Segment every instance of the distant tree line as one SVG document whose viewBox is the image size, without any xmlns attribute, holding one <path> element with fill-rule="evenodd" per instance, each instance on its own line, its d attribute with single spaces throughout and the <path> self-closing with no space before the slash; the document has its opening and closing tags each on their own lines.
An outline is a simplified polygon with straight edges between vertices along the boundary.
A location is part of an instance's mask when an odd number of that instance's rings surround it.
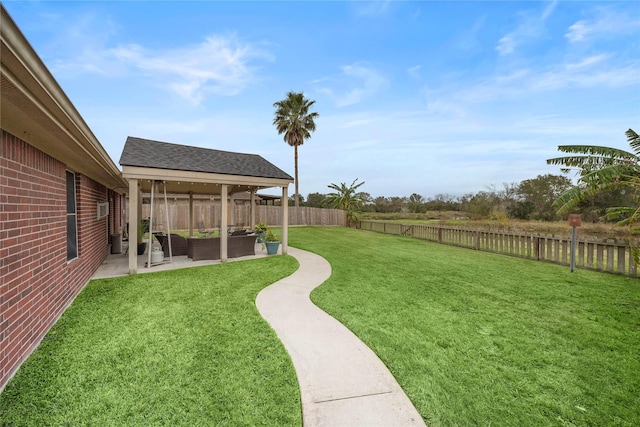
<svg viewBox="0 0 640 427">
<path fill-rule="evenodd" d="M 503 219 L 507 218 L 549 221 L 559 220 L 564 218 L 557 213 L 558 207 L 553 205 L 556 200 L 574 186 L 570 179 L 563 175 L 546 174 L 517 183 L 504 183 L 501 188 L 490 186 L 485 190 L 460 196 L 455 196 L 448 194 L 437 194 L 431 197 L 425 197 L 417 193 L 407 196 L 383 196 L 373 197 L 364 191 L 357 194 L 362 201 L 361 212 L 392 213 L 425 213 L 431 211 L 459 211 L 463 215 L 473 219 Z M 599 192 L 581 202 L 573 209 L 572 213 L 581 213 L 584 221 L 595 222 L 603 218 L 606 209 L 612 206 L 624 206 L 634 203 L 634 193 L 616 188 Z M 316 207 L 326 207 L 329 194 L 311 193 L 305 198 L 300 196 L 299 206 Z M 293 198 L 289 203 L 293 205 Z"/>
</svg>

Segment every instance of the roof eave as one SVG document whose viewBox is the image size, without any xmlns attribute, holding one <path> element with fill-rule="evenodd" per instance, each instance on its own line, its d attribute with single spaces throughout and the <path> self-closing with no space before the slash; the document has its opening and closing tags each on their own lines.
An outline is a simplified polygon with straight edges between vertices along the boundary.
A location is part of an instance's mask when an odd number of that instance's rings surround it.
<svg viewBox="0 0 640 427">
<path fill-rule="evenodd" d="M 118 168 L 54 78 L 10 17 L 4 7 L 0 4 L 0 72 L 2 79 L 2 128 L 49 155 L 65 163 L 68 168 L 83 174 L 113 190 L 124 194 L 127 190 L 126 183 Z"/>
<path fill-rule="evenodd" d="M 233 189 L 229 192 L 253 190 L 276 187 L 286 187 L 294 181 L 292 179 L 288 179 L 208 173 L 144 167 L 128 166 L 123 166 L 123 177 L 128 180 L 136 179 L 140 182 L 141 190 L 148 191 L 151 181 L 160 181 L 167 182 L 168 186 L 167 192 L 175 193 L 214 194 L 220 194 L 220 185 L 229 185 Z"/>
</svg>

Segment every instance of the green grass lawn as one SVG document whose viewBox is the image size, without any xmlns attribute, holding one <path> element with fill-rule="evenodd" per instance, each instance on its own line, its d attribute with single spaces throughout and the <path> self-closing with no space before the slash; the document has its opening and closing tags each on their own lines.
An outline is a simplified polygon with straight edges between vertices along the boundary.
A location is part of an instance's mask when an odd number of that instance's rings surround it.
<svg viewBox="0 0 640 427">
<path fill-rule="evenodd" d="M 320 254 L 331 262 L 333 276 L 311 294 L 313 301 L 347 326 L 375 351 L 390 369 L 429 426 L 479 425 L 640 426 L 640 280 L 596 272 L 579 270 L 572 273 L 565 267 L 353 229 L 311 227 L 290 229 L 290 244 Z"/>
<path fill-rule="evenodd" d="M 312 299 L 361 337 L 384 360 L 429 426 L 476 425 L 578 425 L 583 426 L 640 425 L 640 280 L 582 270 L 571 273 L 566 267 L 352 229 L 311 227 L 290 229 L 290 244 L 325 256 L 332 264 L 333 276 L 312 294 Z M 255 297 L 262 288 L 294 271 L 297 265 L 291 257 L 272 257 L 258 260 L 93 281 L 83 291 L 0 395 L 0 425 L 118 425 L 301 425 L 299 390 L 291 362 L 279 340 L 255 309 Z"/>
<path fill-rule="evenodd" d="M 273 331 L 261 317 L 255 306 L 255 298 L 259 290 L 297 270 L 297 262 L 291 257 L 282 256 L 210 266 L 91 281 L 48 334 L 38 349 L 24 364 L 0 396 L 0 425 L 31 426 L 147 426 L 302 425 L 299 388 L 289 356 Z"/>
</svg>

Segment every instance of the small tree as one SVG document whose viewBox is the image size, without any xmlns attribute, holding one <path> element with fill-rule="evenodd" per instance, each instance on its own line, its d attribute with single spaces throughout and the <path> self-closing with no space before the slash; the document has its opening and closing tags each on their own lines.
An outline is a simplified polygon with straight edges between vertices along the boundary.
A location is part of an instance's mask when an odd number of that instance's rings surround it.
<svg viewBox="0 0 640 427">
<path fill-rule="evenodd" d="M 323 203 L 326 197 L 326 195 L 319 193 L 315 192 L 317 193 L 309 193 L 307 197 L 306 206 L 319 208 L 323 206 Z"/>
<path fill-rule="evenodd" d="M 424 197 L 416 193 L 413 193 L 409 198 L 408 205 L 409 211 L 415 213 L 420 213 L 425 212 L 425 208 L 424 204 L 425 202 Z"/>
<path fill-rule="evenodd" d="M 382 213 L 386 213 L 391 211 L 391 206 L 388 198 L 387 198 L 383 196 L 378 196 L 373 200 L 373 204 L 375 209 L 375 212 Z"/>
<path fill-rule="evenodd" d="M 355 191 L 366 182 L 363 182 L 356 184 L 357 178 L 356 178 L 349 187 L 344 183 L 337 185 L 333 183 L 327 186 L 330 188 L 336 190 L 336 192 L 327 194 L 327 196 L 323 203 L 325 207 L 345 210 L 347 213 L 347 225 L 350 226 L 358 220 L 358 214 L 361 210 L 363 202 L 361 193 Z"/>
<path fill-rule="evenodd" d="M 470 198 L 467 209 L 471 218 L 476 219 L 485 219 L 490 218 L 491 214 L 501 206 L 501 200 L 495 191 L 480 191 Z"/>
<path fill-rule="evenodd" d="M 561 195 L 572 187 L 572 181 L 565 176 L 561 175 L 544 174 L 546 175 L 538 175 L 536 178 L 522 181 L 517 188 L 517 193 L 520 199 L 524 204 L 519 206 L 520 209 L 532 207 L 534 208 L 528 213 L 529 217 L 536 220 L 551 221 L 558 219 L 556 210 L 553 206 L 554 201 Z"/>
</svg>

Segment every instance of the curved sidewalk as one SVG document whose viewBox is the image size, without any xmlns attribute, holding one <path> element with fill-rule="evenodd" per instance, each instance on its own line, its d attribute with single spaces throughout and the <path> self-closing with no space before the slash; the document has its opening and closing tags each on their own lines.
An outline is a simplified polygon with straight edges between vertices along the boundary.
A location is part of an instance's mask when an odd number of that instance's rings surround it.
<svg viewBox="0 0 640 427">
<path fill-rule="evenodd" d="M 313 304 L 309 298 L 310 292 L 325 281 L 331 274 L 331 267 L 325 259 L 313 253 L 289 247 L 289 253 L 299 261 L 300 267 L 295 273 L 262 290 L 257 296 L 256 305 L 262 316 L 270 323 L 292 358 L 301 391 L 303 422 L 304 427 L 321 426 L 425 426 L 424 422 L 394 378 L 378 357 L 347 328 Z"/>
</svg>

